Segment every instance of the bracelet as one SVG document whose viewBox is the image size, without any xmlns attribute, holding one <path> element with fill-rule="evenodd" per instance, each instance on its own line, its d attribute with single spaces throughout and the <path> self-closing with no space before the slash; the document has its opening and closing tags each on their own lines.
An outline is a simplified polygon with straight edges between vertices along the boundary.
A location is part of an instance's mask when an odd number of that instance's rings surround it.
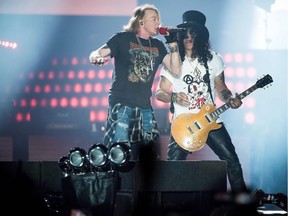
<svg viewBox="0 0 288 216">
<path fill-rule="evenodd" d="M 96 64 L 100 66 L 104 64 L 104 60 L 102 56 L 101 55 L 97 55 L 93 57 L 93 61 L 94 60 Z"/>
<path fill-rule="evenodd" d="M 178 46 L 174 47 L 169 46 L 170 52 L 173 53 L 179 51 L 179 50 Z"/>
<path fill-rule="evenodd" d="M 93 60 L 96 61 L 98 61 L 103 58 L 101 55 L 97 54 L 98 55 L 93 56 Z"/>
<path fill-rule="evenodd" d="M 176 100 L 178 93 L 172 92 L 171 97 L 171 102 L 174 102 L 172 103 L 176 102 Z"/>
<path fill-rule="evenodd" d="M 103 65 L 104 63 L 104 58 L 100 55 L 98 51 L 94 51 L 90 54 L 89 59 L 92 64 L 100 65 Z"/>
</svg>

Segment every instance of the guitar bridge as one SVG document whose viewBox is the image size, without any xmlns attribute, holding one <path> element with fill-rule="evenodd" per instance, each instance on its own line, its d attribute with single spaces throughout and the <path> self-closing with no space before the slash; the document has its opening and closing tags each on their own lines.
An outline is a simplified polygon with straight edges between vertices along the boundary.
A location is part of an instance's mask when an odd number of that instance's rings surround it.
<svg viewBox="0 0 288 216">
<path fill-rule="evenodd" d="M 193 127 L 188 126 L 187 128 L 191 134 L 194 134 L 194 131 L 198 131 L 202 129 L 201 125 L 196 121 L 197 122 L 194 122 L 193 126 L 192 124 Z"/>
<path fill-rule="evenodd" d="M 192 135 L 194 133 L 192 129 L 190 128 L 192 127 L 187 127 L 187 128 Z"/>
</svg>

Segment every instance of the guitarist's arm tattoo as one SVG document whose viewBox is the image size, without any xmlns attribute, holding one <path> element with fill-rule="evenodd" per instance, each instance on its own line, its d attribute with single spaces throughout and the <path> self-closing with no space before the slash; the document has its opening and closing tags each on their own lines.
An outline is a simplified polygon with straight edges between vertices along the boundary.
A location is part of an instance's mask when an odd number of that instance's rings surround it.
<svg viewBox="0 0 288 216">
<path fill-rule="evenodd" d="M 223 102 L 227 102 L 232 95 L 231 91 L 228 89 L 225 83 L 225 79 L 224 72 L 221 73 L 215 78 L 214 83 L 215 81 L 215 86 L 217 90 L 218 94 L 220 98 Z"/>
<path fill-rule="evenodd" d="M 228 100 L 232 95 L 231 91 L 229 89 L 225 89 L 221 91 L 221 95 L 224 100 Z"/>
</svg>

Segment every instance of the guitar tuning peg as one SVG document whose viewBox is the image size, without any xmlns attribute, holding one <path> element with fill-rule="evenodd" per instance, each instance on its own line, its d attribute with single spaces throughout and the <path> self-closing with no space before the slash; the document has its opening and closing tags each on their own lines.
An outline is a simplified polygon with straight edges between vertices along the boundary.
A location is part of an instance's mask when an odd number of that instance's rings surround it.
<svg viewBox="0 0 288 216">
<path fill-rule="evenodd" d="M 272 84 L 270 84 L 266 86 L 263 88 L 266 89 L 272 86 Z"/>
</svg>

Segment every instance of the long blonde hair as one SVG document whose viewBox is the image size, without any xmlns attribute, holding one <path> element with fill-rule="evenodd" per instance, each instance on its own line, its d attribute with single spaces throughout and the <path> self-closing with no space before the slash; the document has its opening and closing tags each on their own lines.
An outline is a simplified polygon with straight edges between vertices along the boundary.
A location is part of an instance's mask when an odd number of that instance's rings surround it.
<svg viewBox="0 0 288 216">
<path fill-rule="evenodd" d="M 123 30 L 129 32 L 133 32 L 137 33 L 137 31 L 139 27 L 139 20 L 143 19 L 146 10 L 154 10 L 160 18 L 160 14 L 158 10 L 154 5 L 150 4 L 144 4 L 139 6 L 134 9 L 133 14 L 129 21 L 126 25 L 123 26 Z"/>
</svg>

